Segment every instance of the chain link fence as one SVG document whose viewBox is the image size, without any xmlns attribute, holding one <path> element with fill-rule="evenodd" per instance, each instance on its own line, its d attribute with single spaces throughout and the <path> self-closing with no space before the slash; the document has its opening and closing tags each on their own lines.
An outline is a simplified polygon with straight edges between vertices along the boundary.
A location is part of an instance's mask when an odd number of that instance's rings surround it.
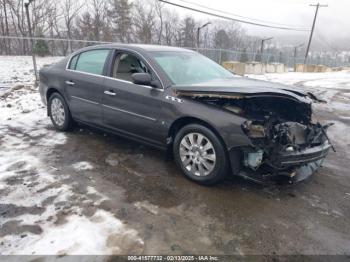
<svg viewBox="0 0 350 262">
<path fill-rule="evenodd" d="M 222 62 L 229 61 L 250 62 L 273 63 L 281 63 L 286 65 L 290 68 L 293 68 L 295 64 L 304 64 L 304 56 L 302 52 L 298 55 L 294 56 L 294 51 L 287 52 L 289 51 L 271 53 L 267 51 L 262 54 L 262 56 L 260 52 L 254 52 L 240 51 L 221 49 L 199 48 L 188 48 L 198 52 L 221 64 Z M 307 60 L 307 64 L 324 65 L 330 67 L 335 67 L 350 66 L 350 51 L 347 57 L 340 54 L 329 52 L 314 52 L 310 54 Z"/>
<path fill-rule="evenodd" d="M 290 68 L 293 68 L 296 63 L 304 63 L 304 58 L 303 54 L 300 50 L 298 54 L 295 54 L 294 51 L 276 51 L 266 50 L 262 55 L 259 51 L 253 52 L 246 51 L 208 48 L 197 48 L 187 47 L 187 48 L 198 52 L 221 64 L 226 61 L 254 62 L 271 63 L 281 63 L 286 65 Z M 111 42 L 98 41 L 94 40 L 82 40 L 64 39 L 41 37 L 34 37 L 34 50 L 37 55 L 42 56 L 65 56 L 81 48 L 93 45 L 111 43 Z M 16 37 L 0 36 L 0 55 L 31 55 L 30 37 Z M 311 52 L 308 59 L 308 64 L 312 64 L 323 65 L 331 67 L 350 66 L 350 52 L 347 57 L 340 53 L 328 52 Z"/>
</svg>

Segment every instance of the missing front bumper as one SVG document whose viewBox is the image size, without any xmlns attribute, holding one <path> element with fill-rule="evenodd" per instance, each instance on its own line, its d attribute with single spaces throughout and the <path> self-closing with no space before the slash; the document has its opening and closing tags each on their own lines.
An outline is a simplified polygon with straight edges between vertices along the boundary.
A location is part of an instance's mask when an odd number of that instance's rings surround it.
<svg viewBox="0 0 350 262">
<path fill-rule="evenodd" d="M 244 159 L 244 154 L 240 154 L 241 158 L 239 159 L 239 155 L 236 150 L 231 151 L 230 154 L 231 164 L 233 173 L 240 176 L 258 183 L 265 184 L 278 181 L 285 181 L 289 183 L 295 183 L 306 179 L 316 172 L 319 168 L 327 155 L 331 146 L 327 141 L 322 145 L 294 152 L 283 152 L 272 157 L 270 163 L 265 163 L 255 170 L 244 165 Z M 243 163 L 239 167 L 232 164 L 238 162 Z"/>
<path fill-rule="evenodd" d="M 274 173 L 268 173 L 254 172 L 245 170 L 241 170 L 238 175 L 243 178 L 263 185 L 279 183 L 286 183 L 291 184 L 299 182 L 307 179 L 311 176 L 316 173 L 316 171 L 322 166 L 323 159 L 303 165 L 295 169 L 287 171 L 281 171 Z"/>
</svg>

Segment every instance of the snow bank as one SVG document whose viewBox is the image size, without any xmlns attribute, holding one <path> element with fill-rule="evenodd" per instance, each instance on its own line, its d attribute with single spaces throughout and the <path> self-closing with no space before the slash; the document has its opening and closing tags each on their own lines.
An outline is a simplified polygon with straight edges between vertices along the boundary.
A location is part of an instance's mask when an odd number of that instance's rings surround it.
<svg viewBox="0 0 350 262">
<path fill-rule="evenodd" d="M 13 86 L 20 84 L 32 84 L 34 81 L 34 73 L 32 60 L 32 56 L 0 56 L 0 95 L 7 89 Z M 57 62 L 64 57 L 37 57 L 37 64 L 38 70 L 45 65 L 48 65 Z"/>
<path fill-rule="evenodd" d="M 67 223 L 46 229 L 40 238 L 27 238 L 17 243 L 17 245 L 23 245 L 23 249 L 18 249 L 17 254 L 21 255 L 25 254 L 42 255 L 63 255 L 67 254 L 74 255 L 95 255 L 118 254 L 127 254 L 127 252 L 135 252 L 139 253 L 143 246 L 143 241 L 137 237 L 137 231 L 128 228 L 119 220 L 114 217 L 111 213 L 100 210 L 89 219 L 83 216 L 76 215 L 72 215 L 67 218 Z M 130 239 L 136 239 L 136 241 L 130 241 Z M 125 248 L 127 242 L 129 246 Z"/>
<path fill-rule="evenodd" d="M 86 217 L 80 204 L 76 204 L 71 200 L 77 197 L 73 189 L 74 184 L 67 184 L 63 181 L 67 176 L 48 166 L 45 160 L 46 154 L 51 154 L 55 147 L 66 143 L 67 138 L 65 134 L 54 130 L 50 121 L 46 114 L 46 110 L 41 101 L 38 91 L 30 86 L 23 86 L 0 98 L 0 191 L 0 205 L 9 206 L 8 212 L 16 212 L 11 210 L 25 210 L 16 215 L 0 216 L 0 223 L 2 230 L 9 223 L 14 223 L 20 228 L 35 228 L 34 233 L 29 230 L 20 231 L 12 230 L 1 239 L 0 254 L 5 255 L 28 255 L 32 254 L 39 255 L 88 254 L 125 254 L 129 253 L 138 254 L 143 251 L 143 242 L 134 229 L 130 228 L 112 214 L 97 207 L 101 202 L 108 199 L 91 186 L 87 188 L 85 201 L 95 207 L 96 211 L 91 217 Z M 73 164 L 72 168 L 78 171 L 93 169 L 92 164 L 84 161 Z M 93 199 L 88 199 L 91 194 L 95 195 Z"/>
<path fill-rule="evenodd" d="M 317 73 L 294 73 L 276 74 L 254 75 L 246 75 L 251 78 L 270 81 L 274 82 L 278 82 L 289 85 L 303 86 L 306 87 L 326 88 L 328 89 L 333 88 L 340 89 L 338 88 L 350 89 L 350 72 L 344 71 L 339 72 Z"/>
</svg>

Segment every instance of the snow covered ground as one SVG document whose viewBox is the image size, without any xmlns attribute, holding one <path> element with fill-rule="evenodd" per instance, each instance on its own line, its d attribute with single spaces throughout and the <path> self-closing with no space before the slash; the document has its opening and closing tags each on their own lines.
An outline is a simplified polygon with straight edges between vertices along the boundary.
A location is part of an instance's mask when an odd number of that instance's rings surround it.
<svg viewBox="0 0 350 262">
<path fill-rule="evenodd" d="M 51 154 L 61 157 L 58 153 L 57 148 L 66 144 L 68 139 L 66 135 L 53 129 L 36 89 L 32 87 L 33 78 L 31 68 L 31 57 L 0 57 L 0 87 L 18 87 L 0 93 L 0 229 L 0 254 L 125 254 L 129 253 L 138 254 L 143 253 L 144 241 L 136 229 L 120 220 L 111 212 L 100 208 L 99 204 L 109 198 L 90 185 L 86 191 L 75 191 L 76 184 L 67 182 L 70 173 L 65 174 L 60 171 L 61 167 L 47 164 L 45 156 Z M 330 136 L 346 155 L 350 144 L 350 72 L 337 72 L 335 73 L 300 73 L 270 74 L 250 77 L 289 84 L 314 92 L 321 98 L 327 100 L 328 104 L 316 105 L 320 110 L 335 116 L 335 127 L 330 129 Z M 96 165 L 83 159 L 71 165 L 71 171 L 84 175 L 94 171 Z M 158 206 L 146 201 L 134 203 L 136 210 L 146 209 L 151 216 L 161 213 Z M 54 62 L 61 58 L 37 58 L 40 66 Z M 92 214 L 86 214 L 86 208 L 93 209 Z M 342 156 L 346 161 L 350 160 L 348 156 Z M 328 164 L 331 168 L 332 161 Z"/>
<path fill-rule="evenodd" d="M 34 74 L 32 58 L 31 56 L 0 56 L 0 95 L 6 89 L 13 86 L 15 84 L 31 84 L 33 81 L 33 74 Z M 37 63 L 38 69 L 45 65 L 54 63 L 63 58 L 61 57 L 37 57 Z"/>
<path fill-rule="evenodd" d="M 81 200 L 86 205 L 97 205 L 106 198 L 91 187 L 84 198 L 79 198 L 79 202 L 75 204 L 73 200 L 78 196 L 72 191 L 72 185 L 68 185 L 63 182 L 66 177 L 55 173 L 58 169 L 43 162 L 44 155 L 52 151 L 55 146 L 66 144 L 66 135 L 53 130 L 37 90 L 32 87 L 33 77 L 31 73 L 31 57 L 0 57 L 0 85 L 17 85 L 16 89 L 0 94 L 0 211 L 0 254 L 27 254 L 31 255 L 50 254 L 122 254 L 131 249 L 138 253 L 142 250 L 143 242 L 134 229 L 130 228 L 110 213 L 104 210 L 96 209 L 94 214 L 90 217 L 84 216 L 79 205 Z M 94 167 L 87 161 L 74 163 L 72 167 L 78 171 L 90 170 Z M 57 61 L 57 58 L 38 58 L 39 65 Z M 60 222 L 60 216 L 68 213 L 64 222 Z M 114 245 L 107 245 L 112 237 Z"/>
</svg>

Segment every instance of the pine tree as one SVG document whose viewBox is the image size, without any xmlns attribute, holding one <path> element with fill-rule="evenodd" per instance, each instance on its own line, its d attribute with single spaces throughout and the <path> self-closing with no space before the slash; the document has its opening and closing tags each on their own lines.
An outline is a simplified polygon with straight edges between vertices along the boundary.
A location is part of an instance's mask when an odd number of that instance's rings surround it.
<svg viewBox="0 0 350 262">
<path fill-rule="evenodd" d="M 133 3 L 129 2 L 129 0 L 112 0 L 111 5 L 111 9 L 108 14 L 112 17 L 116 32 L 118 37 L 121 42 L 131 42 L 132 38 L 132 15 L 131 10 L 132 12 Z"/>
<path fill-rule="evenodd" d="M 39 56 L 45 56 L 49 54 L 49 48 L 46 42 L 47 41 L 41 40 L 37 40 L 34 46 L 34 53 L 38 55 Z"/>
</svg>

